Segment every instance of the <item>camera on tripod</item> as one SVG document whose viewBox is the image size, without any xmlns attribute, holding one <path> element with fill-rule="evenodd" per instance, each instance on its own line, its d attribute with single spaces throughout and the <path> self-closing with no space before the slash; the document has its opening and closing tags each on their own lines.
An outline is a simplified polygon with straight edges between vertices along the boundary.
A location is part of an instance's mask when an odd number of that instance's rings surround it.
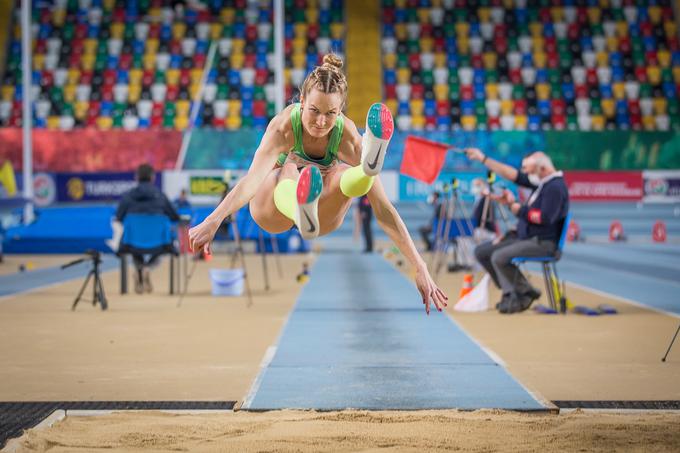
<svg viewBox="0 0 680 453">
<path fill-rule="evenodd" d="M 74 311 L 84 292 L 91 278 L 93 279 L 93 298 L 91 301 L 94 307 L 98 302 L 100 305 L 102 310 L 105 310 L 109 307 L 104 293 L 103 285 L 101 280 L 100 267 L 102 261 L 100 252 L 92 249 L 87 249 L 84 253 L 86 256 L 60 266 L 62 270 L 72 266 L 79 264 L 86 261 L 92 261 L 92 266 L 72 306 L 72 310 Z"/>
</svg>

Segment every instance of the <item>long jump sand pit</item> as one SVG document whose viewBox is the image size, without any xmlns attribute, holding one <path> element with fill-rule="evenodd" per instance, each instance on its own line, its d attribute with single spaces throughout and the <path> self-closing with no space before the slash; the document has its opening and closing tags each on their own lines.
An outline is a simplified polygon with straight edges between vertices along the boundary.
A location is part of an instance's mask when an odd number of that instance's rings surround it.
<svg viewBox="0 0 680 453">
<path fill-rule="evenodd" d="M 677 452 L 680 448 L 680 413 L 631 414 L 573 412 L 560 415 L 479 410 L 472 412 L 446 411 L 373 412 L 359 411 L 325 412 L 304 411 L 244 412 L 213 414 L 124 413 L 87 417 L 68 417 L 47 429 L 31 430 L 7 446 L 18 452 L 43 452 L 99 451 L 114 452 L 185 451 L 195 452 L 236 451 L 258 452 L 289 451 L 301 452 L 388 451 L 461 451 L 480 452 L 503 451 L 530 452 L 537 451 L 577 451 L 600 452 L 622 451 L 645 452 Z"/>
</svg>

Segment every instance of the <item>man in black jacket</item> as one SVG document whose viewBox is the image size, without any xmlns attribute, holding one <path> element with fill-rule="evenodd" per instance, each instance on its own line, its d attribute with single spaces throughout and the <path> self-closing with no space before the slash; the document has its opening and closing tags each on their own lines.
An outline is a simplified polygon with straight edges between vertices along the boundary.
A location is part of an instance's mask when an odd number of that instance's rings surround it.
<svg viewBox="0 0 680 453">
<path fill-rule="evenodd" d="M 148 164 L 143 164 L 138 167 L 136 174 L 137 186 L 123 195 L 116 212 L 116 220 L 122 223 L 127 214 L 164 214 L 173 221 L 179 221 L 179 216 L 167 197 L 154 185 L 154 169 Z M 140 254 L 133 254 L 133 260 L 136 268 L 135 291 L 139 293 L 152 291 L 152 286 L 150 280 L 150 269 L 158 264 L 159 254 L 147 256 Z"/>
<path fill-rule="evenodd" d="M 562 173 L 555 169 L 550 158 L 544 152 L 534 152 L 525 157 L 519 170 L 490 158 L 474 147 L 465 151 L 469 159 L 480 161 L 491 170 L 519 185 L 533 190 L 526 204 L 517 203 L 513 194 L 507 190 L 496 200 L 507 205 L 518 220 L 516 233 L 508 234 L 499 240 L 480 244 L 475 250 L 476 257 L 482 266 L 488 271 L 494 282 L 504 293 L 498 308 L 501 313 L 512 313 L 526 310 L 534 300 L 540 297 L 540 291 L 532 287 L 517 267 L 510 262 L 516 257 L 547 256 L 555 253 L 559 239 L 569 207 L 568 191 Z"/>
</svg>

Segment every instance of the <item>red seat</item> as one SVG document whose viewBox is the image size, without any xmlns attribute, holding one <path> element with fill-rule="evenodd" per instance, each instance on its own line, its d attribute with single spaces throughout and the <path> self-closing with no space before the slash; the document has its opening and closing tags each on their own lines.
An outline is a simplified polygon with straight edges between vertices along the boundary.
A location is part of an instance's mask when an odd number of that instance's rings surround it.
<svg viewBox="0 0 680 453">
<path fill-rule="evenodd" d="M 396 99 L 396 85 L 394 84 L 386 84 L 385 87 L 385 98 L 390 99 Z"/>
<path fill-rule="evenodd" d="M 411 90 L 411 97 L 414 99 L 423 99 L 424 95 L 424 86 L 421 84 L 413 84 Z"/>
<path fill-rule="evenodd" d="M 446 100 L 441 100 L 443 101 L 437 101 L 436 104 L 436 112 L 438 116 L 448 116 L 450 113 L 450 102 Z"/>
<path fill-rule="evenodd" d="M 180 86 L 185 87 L 189 85 L 191 81 L 190 73 L 190 69 L 181 69 L 180 72 L 179 82 Z"/>
<path fill-rule="evenodd" d="M 628 109 L 630 113 L 631 117 L 634 115 L 640 116 L 641 114 L 639 100 L 635 99 L 631 99 L 627 101 L 628 107 Z"/>
<path fill-rule="evenodd" d="M 555 115 L 564 116 L 566 112 L 566 106 L 565 102 L 563 98 L 559 98 L 561 99 L 552 99 L 551 102 L 551 110 L 554 116 Z"/>
<path fill-rule="evenodd" d="M 154 81 L 154 74 L 153 69 L 147 69 L 143 71 L 142 80 L 142 85 L 146 87 L 150 86 Z"/>
<path fill-rule="evenodd" d="M 581 84 L 579 85 L 575 85 L 575 88 L 576 98 L 587 98 L 589 97 L 588 92 L 588 88 L 586 84 Z"/>
<path fill-rule="evenodd" d="M 258 37 L 257 26 L 253 24 L 250 24 L 246 26 L 245 35 L 247 40 L 253 42 L 251 41 L 256 41 Z"/>
<path fill-rule="evenodd" d="M 595 68 L 587 68 L 586 71 L 586 80 L 587 84 L 592 85 L 598 85 L 599 82 L 597 74 L 597 69 Z"/>
<path fill-rule="evenodd" d="M 484 67 L 483 62 L 483 58 L 481 54 L 474 54 L 472 55 L 471 56 L 471 64 L 474 69 L 483 69 Z"/>
<path fill-rule="evenodd" d="M 179 87 L 178 86 L 174 86 L 168 85 L 167 87 L 166 96 L 166 100 L 175 102 L 178 98 L 179 91 Z"/>
<path fill-rule="evenodd" d="M 525 99 L 518 99 L 514 101 L 513 109 L 514 115 L 519 116 L 527 115 L 526 114 L 527 108 L 527 104 Z"/>
<path fill-rule="evenodd" d="M 250 54 L 245 54 L 244 61 L 244 67 L 250 68 L 254 68 L 255 67 L 257 62 L 257 58 L 256 54 L 252 53 Z"/>
<path fill-rule="evenodd" d="M 122 53 L 119 60 L 119 69 L 128 70 L 131 68 L 133 60 L 132 54 L 128 53 Z"/>
<path fill-rule="evenodd" d="M 552 117 L 551 121 L 554 127 L 558 129 L 564 129 L 566 126 L 566 117 L 565 115 L 561 115 L 553 114 Z"/>
<path fill-rule="evenodd" d="M 79 82 L 84 85 L 89 85 L 91 84 L 92 76 L 93 74 L 91 70 L 82 70 L 80 76 Z"/>
<path fill-rule="evenodd" d="M 255 84 L 258 85 L 263 86 L 267 83 L 269 74 L 267 69 L 257 69 L 256 71 L 255 80 Z"/>
<path fill-rule="evenodd" d="M 635 76 L 638 82 L 642 83 L 646 83 L 647 81 L 647 74 L 646 67 L 642 66 L 637 66 L 634 71 L 635 72 Z"/>
<path fill-rule="evenodd" d="M 418 54 L 410 54 L 408 58 L 409 66 L 412 71 L 420 71 L 421 69 L 421 64 L 420 55 Z"/>
<path fill-rule="evenodd" d="M 461 85 L 460 87 L 460 91 L 461 99 L 464 100 L 473 100 L 474 98 L 474 90 L 472 85 Z"/>
<path fill-rule="evenodd" d="M 267 115 L 267 102 L 264 100 L 255 100 L 257 101 L 253 101 L 253 116 L 256 117 L 266 117 Z"/>
<path fill-rule="evenodd" d="M 521 70 L 520 68 L 509 69 L 509 77 L 512 84 L 520 84 L 522 83 Z"/>
</svg>

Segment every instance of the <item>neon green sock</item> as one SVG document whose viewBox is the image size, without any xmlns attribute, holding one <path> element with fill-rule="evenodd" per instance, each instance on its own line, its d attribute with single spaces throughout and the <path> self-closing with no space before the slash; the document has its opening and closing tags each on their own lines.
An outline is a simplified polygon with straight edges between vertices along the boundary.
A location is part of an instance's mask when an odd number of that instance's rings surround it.
<svg viewBox="0 0 680 453">
<path fill-rule="evenodd" d="M 362 165 L 354 167 L 348 169 L 342 174 L 340 183 L 341 191 L 348 197 L 360 197 L 366 194 L 371 188 L 375 177 L 366 175 L 363 170 Z"/>
<path fill-rule="evenodd" d="M 297 182 L 290 179 L 282 179 L 277 184 L 274 191 L 274 202 L 277 208 L 280 212 L 291 220 L 295 221 L 295 213 L 297 209 L 297 200 L 296 198 Z"/>
</svg>

